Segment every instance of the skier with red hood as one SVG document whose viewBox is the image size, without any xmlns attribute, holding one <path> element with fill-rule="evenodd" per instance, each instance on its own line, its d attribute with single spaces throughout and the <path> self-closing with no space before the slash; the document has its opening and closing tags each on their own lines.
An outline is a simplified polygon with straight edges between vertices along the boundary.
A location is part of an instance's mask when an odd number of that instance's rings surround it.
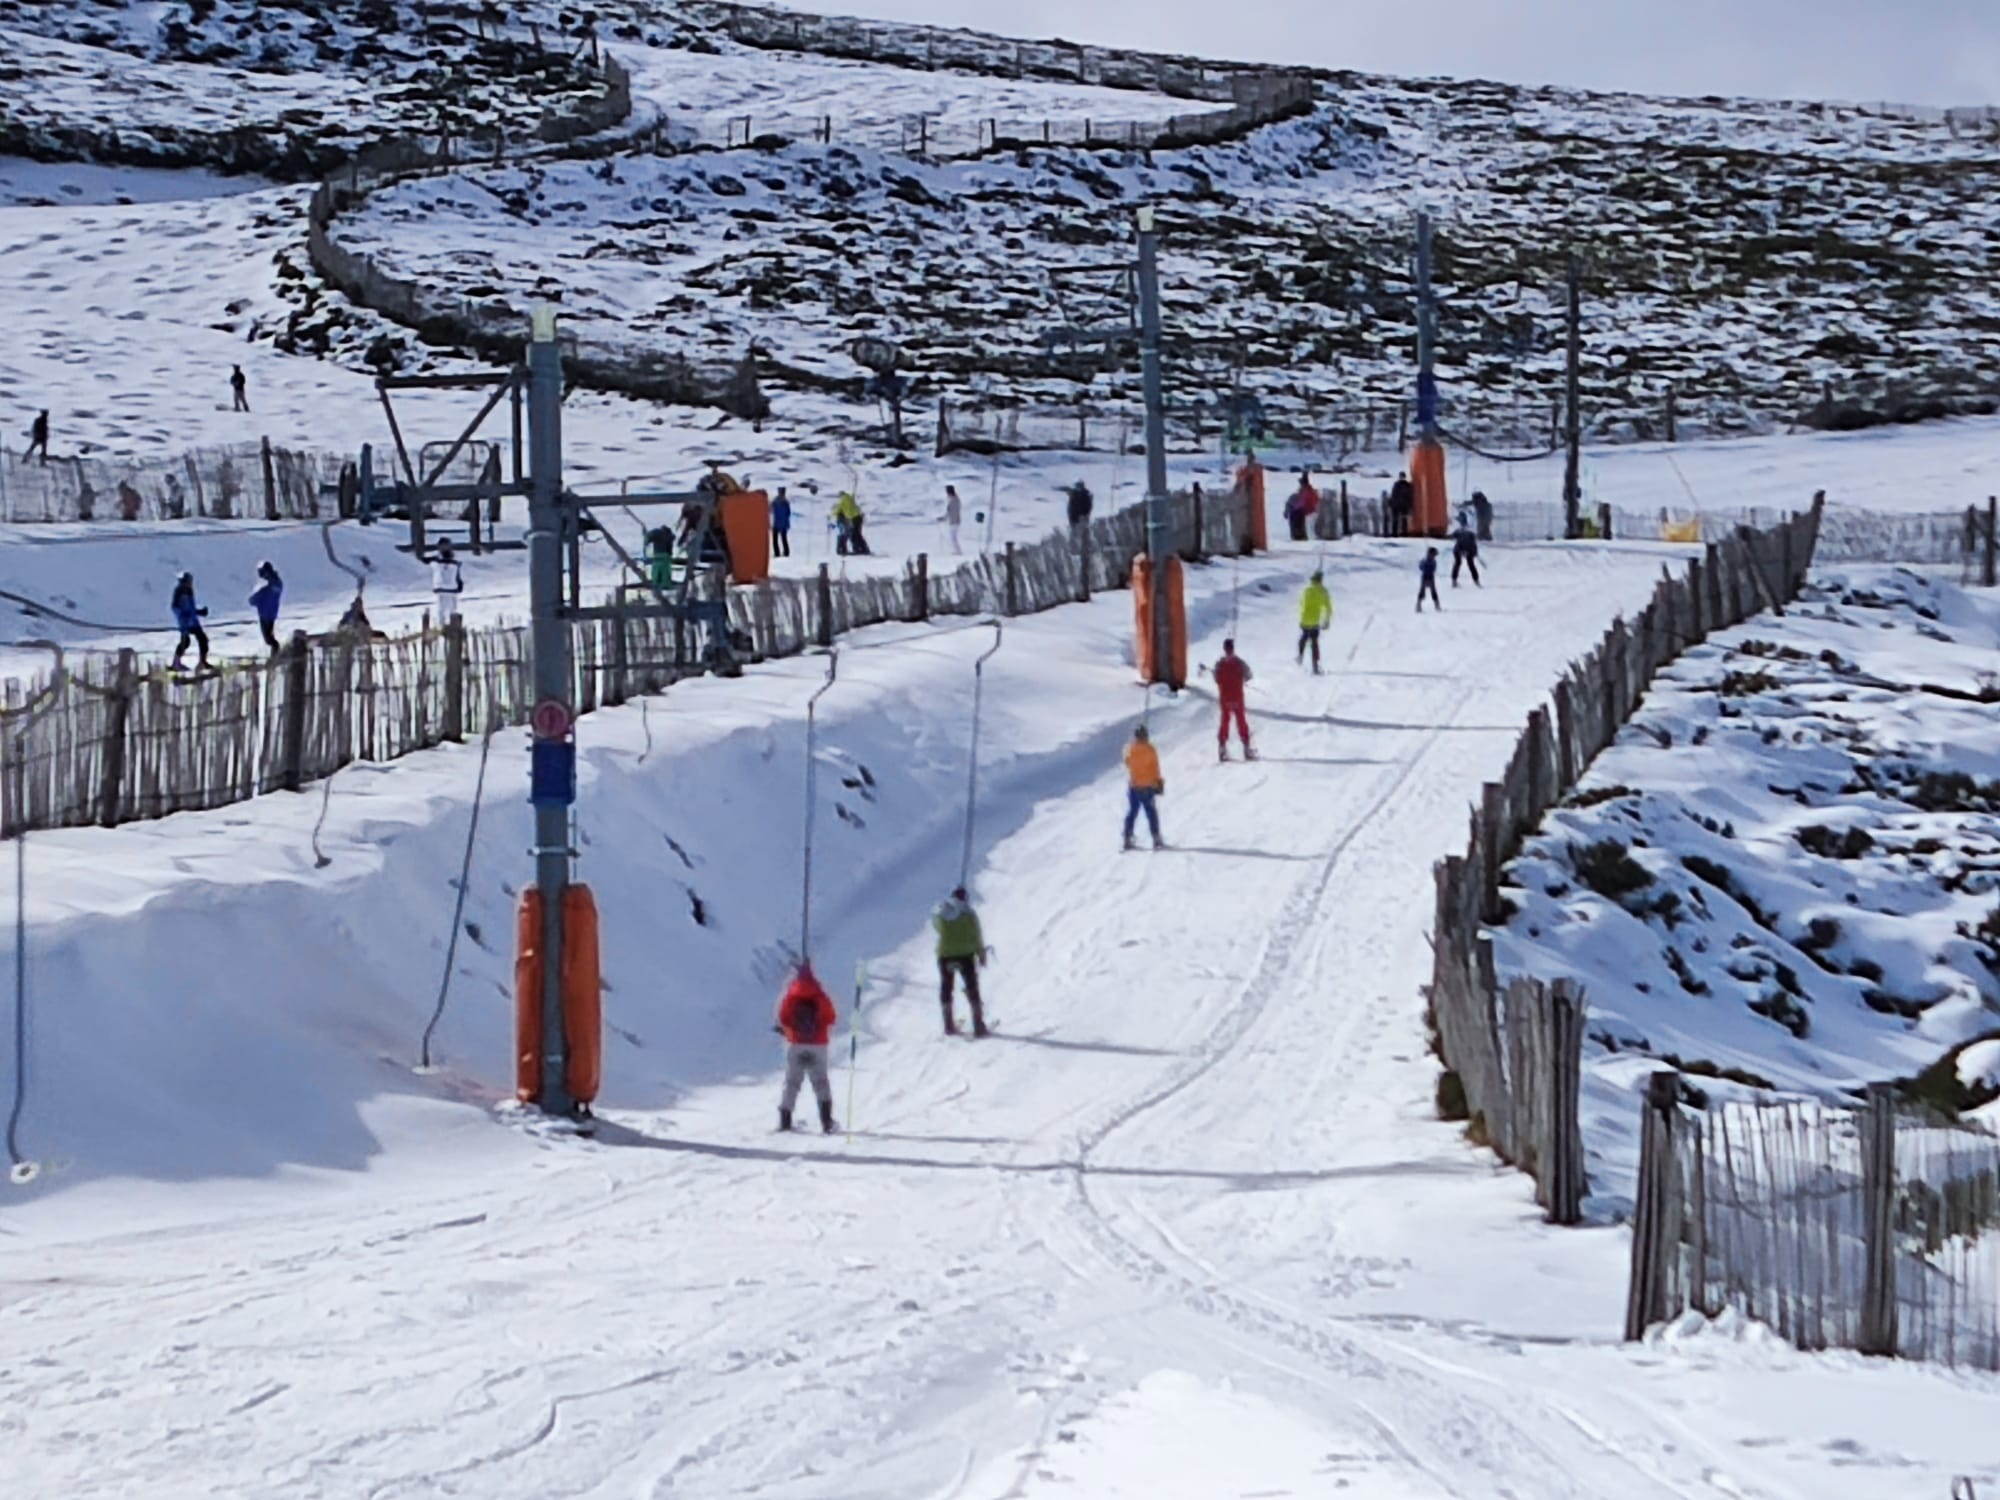
<svg viewBox="0 0 2000 1500">
<path fill-rule="evenodd" d="M 828 1066 L 828 1048 L 837 1013 L 834 1003 L 816 977 L 809 962 L 802 960 L 780 1001 L 775 1026 L 787 1043 L 784 1083 L 779 1110 L 779 1131 L 793 1130 L 793 1111 L 804 1081 L 809 1077 L 817 1100 L 823 1131 L 829 1135 L 836 1131 Z"/>
</svg>

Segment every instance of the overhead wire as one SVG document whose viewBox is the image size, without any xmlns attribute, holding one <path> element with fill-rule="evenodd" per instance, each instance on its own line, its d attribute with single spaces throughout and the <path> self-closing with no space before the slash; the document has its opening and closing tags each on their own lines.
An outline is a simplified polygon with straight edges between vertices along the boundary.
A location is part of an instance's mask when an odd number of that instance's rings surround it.
<svg viewBox="0 0 2000 1500">
<path fill-rule="evenodd" d="M 475 847 L 491 745 L 498 721 L 490 721 L 483 737 L 473 799 L 451 926 L 436 1005 L 421 1038 L 419 1068 L 426 1070 L 433 1067 L 431 1047 L 433 1036 L 446 1008 L 469 889 L 470 871 Z"/>
<path fill-rule="evenodd" d="M 810 698 L 808 704 L 806 744 L 805 813 L 802 859 L 802 892 L 799 957 L 802 962 L 809 961 L 813 856 L 816 797 L 816 713 L 818 702 L 835 683 L 839 648 L 832 648 L 827 653 L 828 665 L 826 679 Z"/>
<path fill-rule="evenodd" d="M 968 775 L 963 846 L 958 883 L 962 887 L 969 883 L 974 838 L 984 665 L 1001 647 L 1004 628 L 1002 621 L 996 618 L 988 622 L 994 630 L 993 644 L 974 661 L 974 694 L 968 760 Z"/>
</svg>

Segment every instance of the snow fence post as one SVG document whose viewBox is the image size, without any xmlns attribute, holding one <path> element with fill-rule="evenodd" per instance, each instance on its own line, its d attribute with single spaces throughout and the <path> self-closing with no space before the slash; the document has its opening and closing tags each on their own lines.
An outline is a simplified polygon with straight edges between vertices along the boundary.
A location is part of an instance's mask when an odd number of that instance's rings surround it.
<svg viewBox="0 0 2000 1500">
<path fill-rule="evenodd" d="M 1020 614 L 1018 596 L 1018 580 L 1015 543 L 1011 540 L 1006 543 L 1004 561 L 1004 586 L 1003 613 L 1010 618 Z"/>
<path fill-rule="evenodd" d="M 1550 1099 L 1551 1108 L 1549 1154 L 1542 1166 L 1549 1222 L 1561 1226 L 1574 1226 L 1582 1221 L 1582 1204 L 1587 1188 L 1580 1120 L 1580 1077 L 1584 1019 L 1584 993 L 1568 979 L 1558 979 L 1549 990 L 1551 1014 Z"/>
<path fill-rule="evenodd" d="M 442 740 L 449 742 L 461 742 L 463 738 L 465 699 L 465 625 L 462 617 L 456 615 L 444 626 L 445 656 L 445 677 Z"/>
<path fill-rule="evenodd" d="M 266 521 L 277 522 L 280 518 L 277 502 L 272 444 L 266 434 L 261 440 L 260 455 Z"/>
<path fill-rule="evenodd" d="M 833 636 L 832 592 L 829 565 L 823 562 L 818 566 L 817 585 L 818 622 L 816 637 L 816 644 L 823 649 L 831 647 Z"/>
<path fill-rule="evenodd" d="M 1573 669 L 1555 686 L 1557 783 L 1551 801 L 1557 800 L 1574 786 L 1578 774 L 1575 761 L 1574 694 L 1575 675 Z"/>
<path fill-rule="evenodd" d="M 930 618 L 928 578 L 928 558 L 926 552 L 919 552 L 916 557 L 911 582 L 911 622 L 924 622 Z"/>
<path fill-rule="evenodd" d="M 1667 1301 L 1672 1283 L 1668 1262 L 1678 1252 L 1680 1224 L 1673 1222 L 1671 1176 L 1678 1170 L 1679 1084 L 1676 1072 L 1659 1070 L 1649 1077 L 1642 1116 L 1641 1150 L 1632 1238 L 1625 1334 L 1626 1341 L 1642 1340 L 1648 1328 L 1672 1315 Z"/>
<path fill-rule="evenodd" d="M 2000 558 L 1996 558 L 1996 529 L 2000 527 L 2000 497 L 1989 496 L 1986 518 L 1982 578 L 1985 587 L 1996 587 L 1996 566 L 2000 564 Z"/>
<path fill-rule="evenodd" d="M 118 653 L 115 683 L 108 707 L 103 738 L 104 750 L 98 796 L 99 826 L 106 828 L 116 827 L 120 820 L 122 790 L 127 753 L 127 727 L 132 697 L 136 689 L 135 652 L 127 647 Z"/>
<path fill-rule="evenodd" d="M 1897 1354 L 1898 1324 L 1895 1213 L 1897 1193 L 1896 1154 L 1896 1103 L 1893 1085 L 1871 1084 L 1861 1116 L 1864 1276 L 1858 1347 L 1864 1355 L 1893 1357 Z"/>
<path fill-rule="evenodd" d="M 280 758 L 282 785 L 285 790 L 296 792 L 303 788 L 303 766 L 308 695 L 308 672 L 310 641 L 305 631 L 297 630 L 292 635 L 286 657 L 286 688 Z"/>
</svg>

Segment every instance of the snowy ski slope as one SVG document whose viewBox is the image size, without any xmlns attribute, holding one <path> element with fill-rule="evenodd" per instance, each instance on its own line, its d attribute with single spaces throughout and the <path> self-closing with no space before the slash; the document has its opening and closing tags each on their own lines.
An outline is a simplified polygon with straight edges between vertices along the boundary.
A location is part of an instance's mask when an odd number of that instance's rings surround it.
<svg viewBox="0 0 2000 1500">
<path fill-rule="evenodd" d="M 803 705 L 821 669 L 790 661 L 597 716 L 586 725 L 581 867 L 607 912 L 607 1086 L 598 1141 L 551 1140 L 492 1116 L 508 1087 L 508 913 L 522 876 L 521 745 L 495 741 L 439 1076 L 408 1068 L 432 1002 L 478 762 L 476 747 L 341 773 L 314 868 L 311 796 L 118 830 L 35 837 L 27 850 L 35 1006 L 25 1140 L 49 1170 L 4 1209 L 0 1309 L 20 1359 L 0 1370 L 12 1470 L 28 1494 L 144 1494 L 1014 1497 L 1351 1493 L 1378 1497 L 1942 1495 L 1952 1472 L 1994 1473 L 1989 1382 L 1793 1354 L 1737 1326 L 1618 1346 L 1624 1233 L 1540 1229 L 1527 1185 L 1435 1121 L 1419 1009 L 1431 859 L 1462 836 L 1465 806 L 1574 646 L 1652 588 L 1658 547 L 1502 548 L 1483 591 L 1448 591 L 1443 616 L 1410 614 L 1410 548 L 1372 543 L 1328 555 L 1338 612 L 1324 678 L 1293 667 L 1293 607 L 1310 549 L 1196 573 L 1195 658 L 1210 661 L 1235 616 L 1262 760 L 1217 766 L 1206 692 L 1158 708 L 1169 851 L 1118 855 L 1119 747 L 1137 715 L 1125 595 L 1012 623 L 989 674 L 973 886 L 996 954 L 986 974 L 998 1039 L 941 1040 L 924 913 L 956 876 L 971 658 L 991 637 L 884 628 L 846 650 L 823 712 L 815 955 L 838 991 L 867 962 L 851 1140 L 773 1137 L 771 1004 L 796 922 Z"/>
</svg>

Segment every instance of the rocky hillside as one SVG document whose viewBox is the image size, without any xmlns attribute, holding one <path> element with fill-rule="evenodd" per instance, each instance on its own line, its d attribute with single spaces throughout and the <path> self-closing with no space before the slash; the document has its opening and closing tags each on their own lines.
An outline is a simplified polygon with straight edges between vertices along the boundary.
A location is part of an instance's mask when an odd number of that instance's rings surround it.
<svg viewBox="0 0 2000 1500">
<path fill-rule="evenodd" d="M 1807 106 L 1666 102 L 1479 84 L 1412 84 L 1350 77 L 1323 79 L 1318 112 L 1229 145 L 1170 152 L 1017 148 L 952 162 L 766 138 L 751 148 L 412 183 L 376 199 L 349 231 L 472 299 L 525 284 L 634 339 L 708 356 L 758 346 L 784 386 L 856 381 L 843 347 L 861 333 L 899 340 L 932 394 L 1038 402 L 1131 395 L 1130 365 L 1048 348 L 1052 326 L 1119 315 L 1114 277 L 1094 297 L 1052 267 L 1120 256 L 1138 203 L 1160 204 L 1179 399 L 1217 395 L 1237 377 L 1299 423 L 1351 422 L 1354 403 L 1397 399 L 1407 390 L 1414 337 L 1410 209 L 1424 202 L 1436 213 L 1444 388 L 1462 427 L 1525 441 L 1545 432 L 1562 373 L 1561 277 L 1571 249 L 1584 259 L 1586 398 L 1597 436 L 1647 436 L 1661 431 L 1671 388 L 1681 432 L 1723 432 L 1991 407 L 2000 308 L 1992 297 L 2000 147 L 1930 124 Z"/>
<path fill-rule="evenodd" d="M 1152 87 L 1203 109 L 1227 68 L 912 28 L 858 26 L 711 4 L 618 0 L 590 11 L 401 0 L 185 0 L 140 8 L 92 0 L 0 0 L 21 66 L 0 80 L 0 148 L 36 153 L 143 151 L 172 135 L 159 70 L 188 70 L 186 128 L 232 164 L 292 176 L 382 130 L 513 122 L 582 85 L 563 70 L 522 66 L 522 58 L 599 46 L 631 63 L 643 110 L 768 118 L 746 146 L 685 150 L 702 132 L 666 131 L 650 152 L 408 181 L 342 217 L 336 233 L 391 274 L 478 309 L 555 296 L 590 338 L 645 358 L 734 363 L 753 349 L 781 415 L 787 391 L 861 395 L 864 376 L 845 351 L 862 334 L 899 343 L 920 400 L 991 406 L 1130 402 L 1137 386 L 1129 350 L 1083 351 L 1049 341 L 1052 328 L 1126 317 L 1120 278 L 1060 278 L 1055 267 L 1123 257 L 1135 206 L 1156 203 L 1166 235 L 1173 400 L 1191 410 L 1241 384 L 1287 428 L 1351 442 L 1392 429 L 1412 383 L 1411 210 L 1435 213 L 1447 422 L 1464 438 L 1518 449 L 1546 445 L 1563 369 L 1562 278 L 1570 251 L 1583 257 L 1587 428 L 1594 438 L 1721 434 L 1994 410 L 2000 311 L 1993 294 L 2000 141 L 1944 121 L 1812 104 L 1659 99 L 1323 72 L 1315 112 L 1228 144 L 1144 153 L 1101 144 L 1087 150 L 991 138 L 1027 76 L 1050 98 L 1073 66 L 1080 95 Z M 345 359 L 384 346 L 379 327 L 322 298 L 294 343 Z M 909 139 L 976 142 L 977 156 L 915 157 L 892 148 L 896 131 L 853 132 L 851 114 L 884 97 L 927 123 Z M 80 50 L 79 66 L 130 70 L 123 94 L 29 87 L 32 48 Z M 803 98 L 835 135 L 821 144 L 784 107 Z M 826 57 L 841 56 L 843 89 L 825 98 Z"/>
<path fill-rule="evenodd" d="M 531 132 L 545 111 L 568 109 L 602 90 L 602 82 L 570 64 L 589 44 L 575 17 L 509 7 L 504 26 L 497 7 L 467 3 L 415 3 L 411 0 L 184 0 L 140 6 L 113 0 L 0 0 L 0 152 L 49 161 L 81 159 L 147 166 L 202 166 L 303 181 L 395 132 L 447 130 L 459 136 Z"/>
</svg>

